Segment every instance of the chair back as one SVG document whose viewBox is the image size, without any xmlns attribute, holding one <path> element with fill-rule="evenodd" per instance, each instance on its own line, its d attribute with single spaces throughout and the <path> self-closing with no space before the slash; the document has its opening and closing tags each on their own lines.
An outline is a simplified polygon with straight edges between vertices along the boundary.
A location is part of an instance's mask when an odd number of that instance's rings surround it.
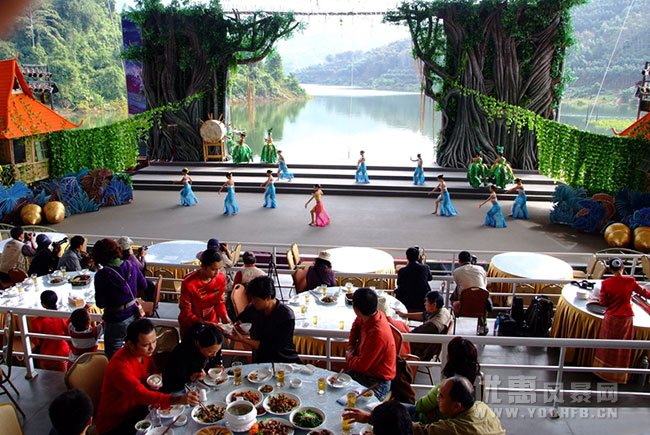
<svg viewBox="0 0 650 435">
<path fill-rule="evenodd" d="M 89 352 L 81 355 L 68 370 L 65 375 L 65 384 L 70 389 L 76 388 L 85 392 L 91 398 L 95 410 L 98 409 L 99 402 L 104 375 L 108 364 L 108 359 L 103 352 Z"/>
<path fill-rule="evenodd" d="M 377 289 L 387 290 L 392 288 L 391 282 L 392 280 L 388 278 L 368 278 L 364 284 L 365 287 L 374 287 Z"/>
<path fill-rule="evenodd" d="M 297 294 L 301 293 L 307 290 L 307 272 L 308 268 L 300 267 L 295 270 L 292 274 L 292 280 Z"/>
<path fill-rule="evenodd" d="M 645 255 L 641 257 L 641 262 L 642 270 L 646 278 L 646 279 L 650 279 L 650 258 L 646 255 Z"/>
<path fill-rule="evenodd" d="M 293 253 L 291 249 L 289 249 L 286 253 L 286 257 L 289 270 L 293 271 L 294 270 L 296 269 L 296 263 L 294 259 Z"/>
<path fill-rule="evenodd" d="M 402 345 L 403 339 L 402 334 L 397 327 L 390 323 L 389 324 L 394 340 L 396 348 L 396 355 L 400 356 L 401 352 Z"/>
<path fill-rule="evenodd" d="M 151 302 L 145 301 L 141 302 L 142 305 L 145 312 L 145 317 L 158 317 L 157 309 L 158 309 L 160 301 L 161 293 L 163 282 L 163 278 L 160 274 L 157 279 L 153 296 L 153 301 Z"/>
<path fill-rule="evenodd" d="M 234 268 L 235 267 L 236 267 L 239 261 L 242 246 L 241 244 L 237 244 L 231 253 L 231 260 Z"/>
<path fill-rule="evenodd" d="M 337 277 L 337 284 L 340 286 L 344 285 L 349 282 L 355 287 L 364 287 L 364 280 L 361 278 L 357 277 L 353 277 L 347 276 L 349 277 Z"/>
<path fill-rule="evenodd" d="M 0 427 L 2 427 L 2 433 L 5 435 L 23 435 L 24 433 L 20 424 L 16 409 L 11 403 L 0 403 Z"/>
<path fill-rule="evenodd" d="M 291 253 L 292 251 L 294 261 L 296 265 L 296 266 L 302 263 L 302 261 L 297 243 L 293 243 L 290 247 Z"/>
<path fill-rule="evenodd" d="M 4 315 L 3 338 L 2 354 L 0 356 L 0 364 L 5 364 L 7 367 L 7 377 L 10 378 L 13 359 L 13 351 L 15 330 L 13 312 L 9 311 Z"/>
<path fill-rule="evenodd" d="M 459 317 L 481 317 L 485 315 L 487 300 L 489 296 L 489 291 L 475 287 L 462 290 L 459 301 L 459 308 L 456 314 Z"/>
<path fill-rule="evenodd" d="M 179 334 L 178 330 L 174 327 L 170 326 L 164 326 L 158 325 L 155 327 L 157 336 L 157 340 L 156 353 L 160 352 L 171 351 L 178 345 L 180 341 Z"/>
<path fill-rule="evenodd" d="M 15 284 L 24 281 L 28 276 L 26 272 L 22 270 L 15 268 L 8 270 L 8 274 L 10 278 L 12 283 Z"/>
<path fill-rule="evenodd" d="M 237 316 L 244 310 L 249 303 L 249 300 L 244 286 L 240 284 L 236 284 L 233 288 L 231 295 L 231 300 L 233 304 L 234 309 Z"/>
<path fill-rule="evenodd" d="M 595 264 L 592 273 L 590 277 L 592 279 L 601 279 L 605 276 L 604 275 L 607 270 L 607 266 L 605 264 L 602 260 L 598 260 Z"/>
</svg>

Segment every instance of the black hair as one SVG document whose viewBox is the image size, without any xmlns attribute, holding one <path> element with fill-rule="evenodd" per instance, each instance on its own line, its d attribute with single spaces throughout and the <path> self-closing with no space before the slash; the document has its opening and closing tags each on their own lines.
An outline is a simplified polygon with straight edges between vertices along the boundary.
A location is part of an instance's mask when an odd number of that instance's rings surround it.
<svg viewBox="0 0 650 435">
<path fill-rule="evenodd" d="M 413 434 L 413 426 L 410 414 L 402 404 L 396 400 L 390 400 L 375 407 L 371 413 L 371 418 L 374 435 L 391 435 L 396 434 L 405 435 L 409 435 Z"/>
<path fill-rule="evenodd" d="M 275 298 L 276 294 L 273 281 L 270 277 L 266 276 L 260 276 L 251 280 L 248 284 L 246 291 L 249 297 L 256 297 L 263 300 L 271 298 Z"/>
<path fill-rule="evenodd" d="M 49 405 L 48 413 L 53 427 L 58 435 L 79 435 L 89 423 L 94 413 L 93 403 L 88 395 L 84 392 L 78 389 L 73 389 L 64 392 L 55 398 Z"/>
<path fill-rule="evenodd" d="M 444 174 L 439 174 L 437 177 L 437 178 L 442 179 L 444 179 Z"/>
<path fill-rule="evenodd" d="M 497 186 L 492 184 L 492 185 L 489 186 L 489 190 L 491 191 L 495 191 L 496 193 L 497 187 Z"/>
<path fill-rule="evenodd" d="M 23 228 L 19 226 L 17 226 L 10 229 L 10 235 L 12 238 L 17 240 L 24 232 Z"/>
<path fill-rule="evenodd" d="M 198 343 L 199 347 L 204 348 L 210 347 L 216 344 L 223 344 L 224 338 L 221 332 L 214 324 L 208 323 L 197 322 L 190 327 L 184 338 L 185 339 L 190 339 L 195 342 Z"/>
<path fill-rule="evenodd" d="M 331 261 L 326 260 L 321 258 L 316 258 L 314 261 L 314 268 L 319 269 L 324 269 L 326 268 L 331 269 L 332 267 Z"/>
<path fill-rule="evenodd" d="M 247 251 L 242 255 L 243 263 L 246 265 L 252 265 L 256 263 L 256 258 L 253 252 L 249 251 Z"/>
<path fill-rule="evenodd" d="M 215 249 L 211 248 L 203 251 L 200 257 L 201 266 L 207 267 L 214 263 L 223 261 L 221 254 Z"/>
<path fill-rule="evenodd" d="M 425 296 L 427 300 L 430 304 L 434 304 L 436 305 L 438 309 L 442 308 L 444 304 L 444 300 L 441 294 L 437 291 L 429 291 Z"/>
<path fill-rule="evenodd" d="M 41 303 L 45 308 L 53 310 L 57 310 L 57 306 L 58 296 L 54 291 L 50 290 L 46 290 L 41 293 L 40 298 Z"/>
<path fill-rule="evenodd" d="M 472 407 L 475 401 L 474 394 L 474 389 L 472 384 L 467 378 L 457 375 L 448 379 L 447 382 L 451 382 L 452 386 L 449 391 L 449 399 L 460 404 L 463 410 L 466 410 Z"/>
<path fill-rule="evenodd" d="M 365 154 L 365 151 L 361 150 L 360 153 L 361 154 Z"/>
<path fill-rule="evenodd" d="M 419 152 L 417 155 L 418 158 L 421 158 L 421 154 Z"/>
<path fill-rule="evenodd" d="M 522 182 L 521 178 L 515 178 L 515 183 Z"/>
<path fill-rule="evenodd" d="M 233 173 L 231 172 L 227 172 L 226 175 L 227 178 L 231 178 L 233 175 Z"/>
<path fill-rule="evenodd" d="M 70 317 L 70 321 L 72 325 L 76 331 L 83 331 L 88 329 L 90 322 L 90 318 L 89 314 L 86 310 L 82 308 L 78 308 L 71 313 Z"/>
<path fill-rule="evenodd" d="M 139 336 L 149 334 L 155 330 L 154 324 L 149 319 L 145 318 L 141 318 L 134 321 L 128 325 L 125 340 L 126 342 L 130 342 L 134 344 L 137 344 L 139 340 Z"/>
<path fill-rule="evenodd" d="M 442 370 L 442 376 L 449 378 L 458 375 L 465 377 L 473 384 L 480 371 L 480 365 L 478 362 L 478 354 L 476 346 L 470 341 L 461 337 L 455 337 L 448 343 L 447 352 L 447 361 Z"/>
<path fill-rule="evenodd" d="M 461 264 L 470 263 L 472 259 L 472 256 L 470 252 L 466 251 L 461 251 L 458 256 L 459 261 Z"/>
<path fill-rule="evenodd" d="M 320 189 L 321 187 L 321 185 L 319 184 L 314 184 L 314 188 L 316 189 Z"/>
<path fill-rule="evenodd" d="M 273 173 L 273 171 L 269 169 L 269 170 L 266 171 L 266 174 L 269 175 Z"/>
<path fill-rule="evenodd" d="M 409 247 L 406 251 L 406 256 L 408 261 L 411 262 L 416 262 L 419 260 L 420 256 L 420 248 L 418 247 Z"/>
<path fill-rule="evenodd" d="M 368 316 L 373 315 L 377 310 L 378 303 L 378 299 L 377 295 L 374 291 L 369 288 L 358 288 L 353 294 L 353 307 L 356 307 L 363 315 Z"/>
<path fill-rule="evenodd" d="M 85 237 L 78 235 L 74 235 L 70 240 L 70 249 L 75 249 L 79 248 L 83 245 L 85 241 Z"/>
</svg>

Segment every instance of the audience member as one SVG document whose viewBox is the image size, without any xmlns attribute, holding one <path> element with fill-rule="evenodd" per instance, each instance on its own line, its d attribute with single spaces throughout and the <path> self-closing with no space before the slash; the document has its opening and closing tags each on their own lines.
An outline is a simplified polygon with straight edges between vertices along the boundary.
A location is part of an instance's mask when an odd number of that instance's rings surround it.
<svg viewBox="0 0 650 435">
<path fill-rule="evenodd" d="M 369 415 L 367 423 L 373 426 L 372 431 L 374 435 L 413 435 L 413 424 L 409 414 L 404 405 L 395 400 L 390 400 L 375 407 Z M 344 418 L 348 418 L 355 419 L 355 409 L 350 408 L 346 408 L 344 412 Z"/>
<path fill-rule="evenodd" d="M 306 278 L 307 289 L 310 290 L 319 287 L 320 285 L 335 286 L 336 282 L 335 275 L 333 271 L 329 252 L 321 251 L 316 259 L 315 258 L 314 264 L 307 269 Z"/>
<path fill-rule="evenodd" d="M 101 239 L 95 243 L 92 253 L 93 258 L 96 264 L 103 266 L 95 275 L 94 281 L 96 305 L 104 310 L 103 319 L 105 323 L 104 341 L 106 354 L 110 358 L 122 347 L 126 334 L 127 326 L 137 318 L 143 316 L 144 312 L 137 299 L 138 292 L 146 290 L 147 282 L 140 270 L 131 263 L 123 261 L 121 257 L 121 248 L 113 239 Z"/>
<path fill-rule="evenodd" d="M 215 249 L 207 249 L 201 253 L 201 265 L 199 269 L 186 276 L 181 285 L 181 293 L 179 303 L 180 312 L 178 318 L 181 334 L 185 334 L 194 323 L 201 322 L 215 323 L 219 321 L 226 323 L 230 323 L 225 304 L 226 278 L 222 270 L 223 263 L 221 255 Z"/>
<path fill-rule="evenodd" d="M 86 240 L 83 236 L 77 235 L 71 238 L 68 249 L 64 253 L 58 260 L 58 269 L 65 268 L 66 271 L 79 271 L 83 269 L 82 262 L 86 256 Z"/>
<path fill-rule="evenodd" d="M 45 317 L 38 316 L 32 319 L 30 330 L 35 333 L 68 336 L 68 324 L 67 320 L 63 318 Z M 66 339 L 42 338 L 32 337 L 32 343 L 35 347 L 34 352 L 46 355 L 69 357 L 70 349 Z M 40 298 L 42 307 L 48 310 L 57 311 L 58 296 L 53 290 L 46 290 L 41 293 Z M 66 361 L 42 360 L 37 360 L 39 368 L 66 372 L 68 363 Z"/>
<path fill-rule="evenodd" d="M 257 363 L 270 362 L 300 362 L 293 340 L 294 336 L 295 318 L 293 310 L 277 300 L 273 280 L 266 275 L 252 279 L 248 284 L 247 293 L 251 302 L 237 318 L 238 325 L 233 331 L 231 338 L 253 348 L 253 362 Z M 243 335 L 239 329 L 239 323 L 251 323 L 250 338 Z"/>
<path fill-rule="evenodd" d="M 155 364 L 152 357 L 156 347 L 156 331 L 152 322 L 144 318 L 136 320 L 128 325 L 125 345 L 117 351 L 107 366 L 104 377 L 96 420 L 97 431 L 101 435 L 121 435 L 127 433 L 133 433 L 133 427 L 136 422 L 147 415 L 147 406 L 153 406 L 162 409 L 166 409 L 175 404 L 182 404 L 197 405 L 199 401 L 199 394 L 194 391 L 176 396 L 151 390 L 147 386 L 147 378 L 156 372 Z"/>
<path fill-rule="evenodd" d="M 84 308 L 80 308 L 73 311 L 70 316 L 70 320 L 68 326 L 68 333 L 71 337 L 69 358 L 70 362 L 74 362 L 83 354 L 89 352 L 96 352 L 98 348 L 98 339 L 103 335 L 104 329 L 103 323 L 96 324 L 92 324 L 88 311 Z"/>
<path fill-rule="evenodd" d="M 421 313 L 410 313 L 398 312 L 397 314 L 412 320 L 421 321 L 425 323 L 416 327 L 411 331 L 412 333 L 435 334 L 446 334 L 450 325 L 452 320 L 452 316 L 449 310 L 443 306 L 445 301 L 438 291 L 431 291 L 426 294 L 424 301 L 425 310 Z M 411 343 L 411 351 L 421 359 L 427 361 L 431 360 L 434 356 L 440 354 L 441 344 L 417 343 Z"/>
<path fill-rule="evenodd" d="M 134 254 L 133 249 L 133 243 L 132 239 L 127 236 L 123 236 L 117 239 L 117 243 L 120 247 L 122 251 L 122 260 L 130 262 L 135 266 L 142 272 L 144 272 L 146 266 L 146 262 L 144 260 L 147 250 L 145 249 L 142 250 L 142 261 Z"/>
<path fill-rule="evenodd" d="M 30 275 L 36 274 L 38 276 L 43 276 L 52 273 L 56 268 L 58 264 L 59 256 L 61 249 L 61 244 L 57 243 L 53 244 L 51 239 L 45 234 L 41 233 L 36 238 L 37 249 L 35 253 L 27 273 Z"/>
<path fill-rule="evenodd" d="M 0 261 L 0 280 L 8 282 L 12 282 L 7 272 L 12 269 L 19 269 L 26 272 L 27 268 L 25 257 L 33 257 L 36 252 L 36 246 L 33 239 L 34 233 L 25 233 L 21 226 L 15 226 L 10 231 L 11 239 L 5 244 Z"/>
<path fill-rule="evenodd" d="M 221 243 L 217 238 L 213 238 L 208 240 L 206 249 L 211 249 L 215 250 L 221 254 L 224 270 L 233 267 L 232 259 L 227 243 Z M 199 251 L 196 255 L 196 259 L 200 260 L 201 256 L 204 251 Z"/>
<path fill-rule="evenodd" d="M 420 247 L 411 247 L 406 250 L 406 256 L 409 263 L 405 266 L 398 270 L 397 287 L 395 291 L 395 297 L 404 304 L 409 312 L 421 312 L 423 308 L 422 301 L 424 297 L 431 289 L 429 283 L 433 278 L 430 269 L 427 265 L 420 262 L 422 255 Z"/>
<path fill-rule="evenodd" d="M 390 390 L 391 380 L 396 376 L 396 348 L 390 326 L 384 314 L 378 310 L 378 299 L 376 293 L 368 288 L 359 288 L 353 295 L 353 310 L 357 316 L 351 328 L 349 339 L 349 344 L 346 350 L 346 360 L 351 377 L 363 385 L 369 387 L 374 386 L 373 391 L 379 400 L 383 400 Z"/>
<path fill-rule="evenodd" d="M 260 269 L 256 265 L 256 258 L 253 252 L 247 250 L 242 256 L 244 266 L 243 270 L 237 272 L 235 276 L 233 281 L 233 285 L 242 284 L 245 288 L 251 280 L 259 276 L 265 276 L 266 272 Z"/>
<path fill-rule="evenodd" d="M 91 426 L 94 412 L 92 400 L 85 392 L 77 389 L 72 389 L 62 393 L 53 400 L 49 406 L 48 413 L 53 427 L 48 435 L 85 435 Z"/>
<path fill-rule="evenodd" d="M 460 296 L 463 290 L 471 288 L 478 288 L 487 290 L 487 278 L 485 269 L 483 267 L 476 265 L 476 258 L 469 251 L 462 251 L 458 255 L 460 266 L 453 271 L 454 280 L 456 284 L 456 288 L 451 297 L 456 312 L 459 308 L 459 304 Z M 486 315 L 482 317 L 478 318 L 479 331 L 477 332 L 481 335 L 486 335 L 489 331 L 487 325 L 487 311 L 491 310 L 492 304 L 489 299 L 486 308 Z"/>
<path fill-rule="evenodd" d="M 188 331 L 181 342 L 174 349 L 163 371 L 163 383 L 162 392 L 174 392 L 183 390 L 185 383 L 201 381 L 205 376 L 208 369 L 222 365 L 221 347 L 223 342 L 223 335 L 215 325 L 208 323 L 195 323 Z"/>
</svg>

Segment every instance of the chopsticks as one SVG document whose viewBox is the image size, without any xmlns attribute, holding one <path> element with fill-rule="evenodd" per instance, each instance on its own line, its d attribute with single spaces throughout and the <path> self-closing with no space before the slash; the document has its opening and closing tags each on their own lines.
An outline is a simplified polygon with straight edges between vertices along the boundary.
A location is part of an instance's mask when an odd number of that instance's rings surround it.
<svg viewBox="0 0 650 435">
<path fill-rule="evenodd" d="M 208 413 L 210 412 L 208 408 L 199 400 L 198 403 L 201 408 L 206 412 Z M 184 387 L 187 392 L 193 391 L 196 392 L 196 388 L 191 388 L 186 384 Z"/>
<path fill-rule="evenodd" d="M 339 373 L 335 376 L 331 383 L 333 384 L 337 382 L 340 376 L 343 374 L 344 370 L 345 369 L 341 369 Z"/>
<path fill-rule="evenodd" d="M 167 426 L 165 430 L 161 435 L 165 435 L 180 418 L 183 415 L 181 414 L 180 414 Z"/>
<path fill-rule="evenodd" d="M 374 384 L 373 384 L 369 387 L 363 390 L 359 393 L 356 395 L 356 399 L 357 398 L 363 395 L 369 391 L 370 391 L 376 387 L 377 387 L 378 384 L 376 383 Z"/>
</svg>

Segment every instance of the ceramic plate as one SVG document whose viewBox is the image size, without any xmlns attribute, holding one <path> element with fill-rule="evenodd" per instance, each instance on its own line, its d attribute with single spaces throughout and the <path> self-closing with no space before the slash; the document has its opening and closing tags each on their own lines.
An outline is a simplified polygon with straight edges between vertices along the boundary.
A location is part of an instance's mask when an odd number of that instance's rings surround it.
<svg viewBox="0 0 650 435">
<path fill-rule="evenodd" d="M 288 430 L 286 435 L 294 435 L 294 430 L 290 423 L 283 419 L 277 418 L 266 418 L 261 420 L 258 424 L 258 430 L 261 431 L 264 429 L 268 430 L 270 432 L 263 432 L 266 433 L 276 433 L 272 431 L 274 425 L 280 425 L 285 426 Z M 271 426 L 269 427 L 263 427 L 265 426 Z"/>
<path fill-rule="evenodd" d="M 595 314 L 604 315 L 607 309 L 607 307 L 601 305 L 597 302 L 588 302 L 586 305 L 586 309 L 591 312 Z"/>
<path fill-rule="evenodd" d="M 262 403 L 264 396 L 260 392 L 253 388 L 241 388 L 231 391 L 226 397 L 226 403 L 230 403 L 234 401 L 239 397 L 242 397 L 245 401 L 247 397 L 243 395 L 246 393 L 250 393 L 248 395 L 251 403 L 256 406 Z"/>
<path fill-rule="evenodd" d="M 174 418 L 183 413 L 184 411 L 184 405 L 180 405 L 179 404 L 175 405 L 172 405 L 169 409 L 163 410 L 159 410 L 158 413 L 161 418 Z"/>
<path fill-rule="evenodd" d="M 272 375 L 271 371 L 265 368 L 262 368 L 251 371 L 247 376 L 247 379 L 252 383 L 256 384 L 265 382 L 271 379 Z"/>
<path fill-rule="evenodd" d="M 203 404 L 208 408 L 211 413 L 214 412 L 215 414 L 210 421 L 205 421 L 199 418 L 202 411 L 202 409 L 200 405 L 195 406 L 192 410 L 190 415 L 195 422 L 202 425 L 209 425 L 214 424 L 222 420 L 225 414 L 226 404 L 222 402 L 207 402 Z"/>
<path fill-rule="evenodd" d="M 229 376 L 225 375 L 222 377 L 218 377 L 215 379 L 210 378 L 212 377 L 207 376 L 206 375 L 202 381 L 205 385 L 212 387 L 219 387 L 228 384 L 231 378 Z"/>
<path fill-rule="evenodd" d="M 194 433 L 194 435 L 232 435 L 232 432 L 228 429 L 222 426 L 211 426 L 199 430 Z"/>
<path fill-rule="evenodd" d="M 308 431 L 316 429 L 324 424 L 326 420 L 325 413 L 321 409 L 313 407 L 303 407 L 295 410 L 290 414 L 289 421 L 296 427 Z M 299 414 L 305 414 L 305 413 L 313 415 L 314 413 L 319 417 L 320 421 L 318 424 L 309 425 L 305 425 L 309 421 L 300 421 L 300 418 Z"/>
<path fill-rule="evenodd" d="M 343 388 L 351 383 L 352 379 L 348 374 L 343 373 L 339 375 L 332 375 L 327 378 L 327 384 L 334 388 Z"/>
<path fill-rule="evenodd" d="M 320 304 L 329 306 L 336 305 L 338 302 L 338 298 L 334 296 L 328 295 L 326 296 L 322 296 L 317 300 Z"/>
<path fill-rule="evenodd" d="M 299 408 L 301 404 L 300 398 L 294 394 L 283 392 L 278 392 L 267 395 L 263 403 L 264 409 L 268 412 L 275 415 L 286 415 L 290 414 L 293 410 Z M 274 402 L 276 402 L 282 398 L 290 400 L 295 402 L 295 406 L 290 406 L 290 410 L 282 411 L 272 407 Z"/>
</svg>

